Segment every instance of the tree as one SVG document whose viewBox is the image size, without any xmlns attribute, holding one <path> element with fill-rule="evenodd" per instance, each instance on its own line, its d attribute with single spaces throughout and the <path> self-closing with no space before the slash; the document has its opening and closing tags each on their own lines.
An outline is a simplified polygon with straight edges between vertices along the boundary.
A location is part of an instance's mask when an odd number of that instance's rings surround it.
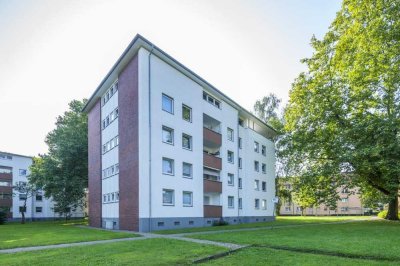
<svg viewBox="0 0 400 266">
<path fill-rule="evenodd" d="M 21 223 L 24 224 L 25 224 L 25 215 L 27 207 L 27 200 L 35 195 L 38 189 L 37 188 L 34 184 L 30 184 L 30 183 L 19 181 L 21 182 L 17 182 L 13 187 L 13 191 L 14 190 L 19 193 L 16 195 L 20 196 L 21 194 L 25 196 L 22 198 L 23 202 L 23 206 L 21 208 L 20 206 L 21 217 L 22 215 Z"/>
<path fill-rule="evenodd" d="M 261 100 L 257 100 L 255 104 L 254 105 L 254 112 L 256 116 L 266 123 L 271 125 L 272 126 L 277 129 L 279 129 L 279 125 L 281 121 L 282 117 L 279 112 L 278 112 L 281 101 L 275 94 L 271 93 L 269 95 L 262 98 Z"/>
<path fill-rule="evenodd" d="M 335 187 L 345 184 L 362 188 L 369 187 L 387 196 L 389 205 L 387 219 L 398 220 L 398 197 L 400 186 L 400 77 L 399 73 L 400 65 L 400 2 L 396 0 L 344 0 L 341 8 L 322 41 L 313 37 L 311 42 L 314 52 L 311 58 L 303 60 L 308 69 L 299 75 L 292 86 L 289 103 L 285 111 L 285 136 L 281 142 L 282 154 L 288 164 L 288 175 L 323 177 L 330 177 L 336 180 Z M 332 190 L 333 183 L 326 182 L 326 187 L 321 190 Z"/>
<path fill-rule="evenodd" d="M 29 178 L 30 182 L 42 188 L 45 192 L 45 197 L 51 197 L 56 202 L 55 207 L 55 211 L 68 218 L 71 212 L 77 208 L 83 206 L 85 194 L 85 190 L 88 185 L 88 157 L 87 126 L 87 115 L 81 111 L 87 100 L 80 101 L 74 100 L 69 105 L 69 110 L 57 118 L 56 124 L 56 128 L 48 134 L 45 141 L 49 148 L 49 152 L 33 159 L 33 163 L 30 168 L 31 174 Z"/>
<path fill-rule="evenodd" d="M 287 184 L 292 184 L 292 182 L 290 178 L 284 177 L 280 177 L 276 179 L 276 195 L 278 198 L 278 202 L 276 207 L 276 211 L 277 215 L 280 215 L 280 209 L 284 201 L 285 202 L 291 204 L 293 201 L 292 191 L 291 190 L 287 188 Z"/>
</svg>

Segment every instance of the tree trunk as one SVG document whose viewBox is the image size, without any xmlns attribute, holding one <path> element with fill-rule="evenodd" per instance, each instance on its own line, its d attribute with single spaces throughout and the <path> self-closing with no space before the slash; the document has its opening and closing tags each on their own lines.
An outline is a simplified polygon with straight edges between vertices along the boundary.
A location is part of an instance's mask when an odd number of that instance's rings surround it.
<svg viewBox="0 0 400 266">
<path fill-rule="evenodd" d="M 25 224 L 25 212 L 21 212 L 22 217 L 21 220 L 21 224 Z"/>
<path fill-rule="evenodd" d="M 398 197 L 396 194 L 395 197 L 389 201 L 389 204 L 388 211 L 387 215 L 385 219 L 390 220 L 399 220 L 398 213 Z"/>
</svg>

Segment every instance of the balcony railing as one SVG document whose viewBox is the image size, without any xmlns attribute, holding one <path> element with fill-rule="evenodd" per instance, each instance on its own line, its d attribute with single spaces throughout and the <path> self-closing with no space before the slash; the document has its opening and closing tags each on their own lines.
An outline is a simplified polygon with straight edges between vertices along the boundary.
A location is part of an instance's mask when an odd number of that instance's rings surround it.
<svg viewBox="0 0 400 266">
<path fill-rule="evenodd" d="M 221 158 L 215 156 L 204 152 L 203 155 L 203 165 L 210 168 L 220 170 L 222 169 L 222 162 Z"/>
<path fill-rule="evenodd" d="M 204 127 L 203 130 L 203 136 L 204 144 L 205 146 L 209 146 L 215 148 L 220 147 L 222 144 L 222 138 L 221 134 L 206 127 Z"/>
<path fill-rule="evenodd" d="M 220 181 L 216 181 L 204 179 L 203 188 L 204 193 L 222 193 L 222 183 Z"/>
<path fill-rule="evenodd" d="M 214 205 L 204 205 L 204 217 L 207 218 L 218 218 L 222 217 L 222 206 Z"/>
</svg>

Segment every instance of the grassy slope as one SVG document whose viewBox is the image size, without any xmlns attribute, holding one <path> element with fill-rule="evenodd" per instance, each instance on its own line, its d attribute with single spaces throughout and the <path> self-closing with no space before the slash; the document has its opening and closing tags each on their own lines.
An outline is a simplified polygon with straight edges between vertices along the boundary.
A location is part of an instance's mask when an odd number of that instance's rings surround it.
<svg viewBox="0 0 400 266">
<path fill-rule="evenodd" d="M 274 266 L 289 265 L 293 266 L 300 265 L 315 266 L 326 265 L 324 266 L 332 265 L 351 266 L 382 265 L 398 265 L 398 262 L 386 262 L 369 260 L 355 259 L 343 258 L 312 254 L 307 254 L 295 252 L 276 250 L 265 248 L 249 248 L 237 252 L 225 257 L 205 263 L 204 265 L 244 265 L 244 263 L 247 265 L 269 265 Z"/>
<path fill-rule="evenodd" d="M 327 251 L 364 256 L 375 256 L 400 260 L 400 245 L 397 244 L 400 238 L 400 223 L 383 221 L 366 221 L 345 224 L 325 225 L 318 225 L 290 228 L 282 228 L 270 230 L 261 230 L 253 231 L 197 235 L 192 237 L 195 238 L 246 244 L 256 244 L 286 247 L 303 248 Z"/>
<path fill-rule="evenodd" d="M 222 226 L 216 226 L 196 228 L 190 228 L 171 230 L 165 230 L 153 232 L 159 234 L 172 234 L 183 233 L 200 232 L 204 232 L 220 230 L 225 230 L 245 228 L 250 228 L 265 227 L 279 225 L 289 225 L 311 223 L 322 223 L 337 222 L 349 220 L 362 219 L 369 219 L 369 217 L 357 216 L 336 216 L 312 217 L 290 216 L 282 216 L 276 218 L 276 221 L 270 222 L 251 223 L 243 224 L 232 225 Z"/>
<path fill-rule="evenodd" d="M 9 254 L 0 255 L 0 264 L 5 265 L 168 265 L 189 264 L 195 259 L 225 251 L 225 248 L 186 242 L 177 240 L 161 239 L 148 239 L 146 240 L 120 242 L 108 244 L 101 244 L 85 247 L 76 247 L 57 249 Z"/>
<path fill-rule="evenodd" d="M 78 224 L 83 224 L 83 222 L 76 222 L 76 221 L 67 223 L 63 222 L 55 222 L 36 222 L 23 224 L 17 223 L 8 223 L 4 225 L 0 225 L 0 249 L 6 249 L 10 248 L 32 246 L 56 244 L 88 241 L 119 238 L 134 237 L 135 235 L 128 233 L 121 233 L 97 230 L 86 228 L 81 228 L 74 225 Z"/>
</svg>

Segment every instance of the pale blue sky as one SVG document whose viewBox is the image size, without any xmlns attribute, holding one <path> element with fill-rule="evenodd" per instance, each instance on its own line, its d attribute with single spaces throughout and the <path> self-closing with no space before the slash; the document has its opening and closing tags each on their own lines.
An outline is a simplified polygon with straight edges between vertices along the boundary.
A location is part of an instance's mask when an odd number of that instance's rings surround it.
<svg viewBox="0 0 400 266">
<path fill-rule="evenodd" d="M 25 1 L 0 0 L 0 151 L 5 151 L 30 155 L 46 152 L 47 148 L 44 142 L 45 135 L 54 128 L 55 118 L 66 110 L 69 101 L 90 96 L 99 83 L 135 35 L 139 33 L 208 81 L 250 111 L 255 101 L 272 91 L 287 102 L 289 90 L 294 79 L 304 68 L 298 61 L 313 54 L 309 44 L 313 34 L 320 38 L 327 30 L 341 4 L 340 0 L 211 0 L 193 1 L 186 0 L 114 1 L 86 1 L 82 0 L 64 1 L 45 0 Z"/>
</svg>

